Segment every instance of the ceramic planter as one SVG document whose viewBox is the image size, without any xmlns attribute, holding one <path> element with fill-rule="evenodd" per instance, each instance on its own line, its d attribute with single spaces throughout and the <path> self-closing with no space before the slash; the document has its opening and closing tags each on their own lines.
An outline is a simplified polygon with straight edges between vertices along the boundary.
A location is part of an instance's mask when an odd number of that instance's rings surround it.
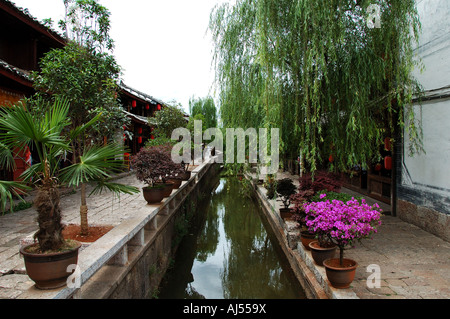
<svg viewBox="0 0 450 319">
<path fill-rule="evenodd" d="M 78 252 L 82 244 L 77 242 L 77 246 L 70 250 L 56 253 L 46 254 L 34 254 L 27 251 L 28 248 L 37 244 L 26 245 L 21 247 L 20 252 L 23 255 L 27 274 L 35 283 L 36 288 L 43 290 L 46 290 L 60 288 L 66 285 L 67 279 L 71 274 L 67 270 L 70 265 L 76 265 L 78 261 Z"/>
<path fill-rule="evenodd" d="M 280 208 L 279 211 L 280 211 L 280 215 L 283 220 L 289 220 L 293 217 L 293 213 L 291 209 L 289 208 Z"/>
<path fill-rule="evenodd" d="M 171 194 L 173 190 L 174 185 L 175 184 L 171 182 L 167 182 L 165 183 L 158 184 L 162 186 L 163 191 L 163 195 L 165 198 L 170 197 Z"/>
<path fill-rule="evenodd" d="M 180 185 L 181 187 L 182 181 L 181 179 L 171 179 L 168 181 L 174 184 L 173 189 L 179 189 Z"/>
<path fill-rule="evenodd" d="M 357 266 L 358 266 L 357 262 L 351 259 L 343 258 L 343 264 L 341 267 L 339 258 L 332 258 L 324 261 L 323 264 L 325 268 L 327 277 L 332 286 L 339 289 L 343 289 L 348 288 L 353 281 L 355 276 Z"/>
<path fill-rule="evenodd" d="M 159 187 L 144 187 L 143 190 L 143 195 L 148 204 L 153 204 L 160 203 L 164 198 L 163 188 Z"/>
<path fill-rule="evenodd" d="M 181 180 L 186 181 L 190 179 L 191 175 L 191 171 L 185 171 L 184 173 L 180 175 Z"/>
<path fill-rule="evenodd" d="M 316 234 L 312 234 L 307 231 L 301 231 L 301 240 L 302 244 L 306 250 L 310 251 L 309 243 L 316 240 L 315 235 Z"/>
<path fill-rule="evenodd" d="M 313 241 L 309 243 L 309 247 L 311 252 L 312 257 L 316 264 L 320 266 L 323 266 L 323 261 L 327 259 L 334 258 L 337 248 L 337 246 L 333 244 L 328 244 L 328 245 L 324 247 L 320 246 L 319 242 L 317 241 Z"/>
</svg>

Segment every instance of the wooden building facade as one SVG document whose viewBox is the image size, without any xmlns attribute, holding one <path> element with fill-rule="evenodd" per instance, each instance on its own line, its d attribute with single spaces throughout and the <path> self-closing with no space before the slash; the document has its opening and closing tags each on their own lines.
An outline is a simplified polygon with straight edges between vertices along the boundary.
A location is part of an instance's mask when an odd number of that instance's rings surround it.
<svg viewBox="0 0 450 319">
<path fill-rule="evenodd" d="M 0 106 L 6 107 L 34 94 L 33 84 L 29 76 L 30 71 L 35 71 L 39 69 L 39 60 L 43 57 L 45 53 L 54 48 L 62 48 L 66 42 L 64 38 L 56 32 L 41 23 L 30 15 L 27 10 L 16 7 L 13 3 L 7 0 L 0 0 Z M 12 172 L 4 170 L 0 171 L 0 178 L 8 180 L 18 180 L 20 175 L 27 169 L 31 159 L 31 151 L 25 152 L 15 152 L 14 157 L 16 166 L 16 170 Z"/>
</svg>

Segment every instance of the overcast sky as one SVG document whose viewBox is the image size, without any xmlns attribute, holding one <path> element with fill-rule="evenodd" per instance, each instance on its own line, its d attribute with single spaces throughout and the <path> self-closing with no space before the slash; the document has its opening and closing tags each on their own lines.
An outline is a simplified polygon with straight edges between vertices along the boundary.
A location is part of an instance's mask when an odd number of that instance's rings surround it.
<svg viewBox="0 0 450 319">
<path fill-rule="evenodd" d="M 213 76 L 211 65 L 213 48 L 208 31 L 209 16 L 212 9 L 217 3 L 225 0 L 102 0 L 98 1 L 110 10 L 112 26 L 110 35 L 115 42 L 114 56 L 123 69 L 123 79 L 125 84 L 165 102 L 175 100 L 183 105 L 184 109 L 188 112 L 188 103 L 191 96 L 204 97 L 208 95 L 215 96 L 212 86 Z M 39 20 L 47 18 L 52 18 L 54 22 L 54 29 L 58 29 L 56 22 L 63 18 L 64 12 L 63 0 L 11 0 L 19 7 L 28 8 L 30 14 Z"/>
</svg>

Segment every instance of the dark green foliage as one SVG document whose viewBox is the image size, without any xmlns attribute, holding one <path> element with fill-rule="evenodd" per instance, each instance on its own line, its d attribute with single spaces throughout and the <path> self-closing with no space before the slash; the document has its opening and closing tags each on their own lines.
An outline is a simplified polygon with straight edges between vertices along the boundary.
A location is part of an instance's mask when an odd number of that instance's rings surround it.
<svg viewBox="0 0 450 319">
<path fill-rule="evenodd" d="M 284 179 L 277 181 L 276 191 L 281 198 L 284 205 L 284 208 L 289 208 L 290 204 L 290 196 L 296 193 L 297 187 L 294 185 L 292 180 L 288 178 L 284 178 Z"/>
<path fill-rule="evenodd" d="M 162 108 L 162 110 L 157 112 L 155 116 L 151 121 L 155 124 L 154 134 L 157 139 L 158 137 L 171 139 L 172 133 L 174 129 L 181 128 L 185 128 L 187 125 L 187 120 L 184 113 L 179 106 L 166 106 Z"/>
<path fill-rule="evenodd" d="M 337 200 L 341 201 L 345 203 L 351 200 L 352 200 L 353 196 L 346 193 L 341 193 L 330 191 L 329 191 L 324 190 L 317 193 L 311 198 L 311 202 L 327 201 L 328 200 L 330 201 Z M 326 194 L 326 197 L 325 197 L 321 199 L 319 195 Z M 358 197 L 354 199 L 356 199 L 361 202 L 362 197 Z"/>
<path fill-rule="evenodd" d="M 106 53 L 99 53 L 80 46 L 76 42 L 71 42 L 62 49 L 56 49 L 49 51 L 40 62 L 41 71 L 33 73 L 34 86 L 39 91 L 52 93 L 52 98 L 61 97 L 66 99 L 70 104 L 69 116 L 74 128 L 88 122 L 96 116 L 102 114 L 99 120 L 86 132 L 89 139 L 98 143 L 102 142 L 105 135 L 109 140 L 113 138 L 118 129 L 129 122 L 115 96 L 120 68 L 115 61 L 114 57 Z"/>
</svg>

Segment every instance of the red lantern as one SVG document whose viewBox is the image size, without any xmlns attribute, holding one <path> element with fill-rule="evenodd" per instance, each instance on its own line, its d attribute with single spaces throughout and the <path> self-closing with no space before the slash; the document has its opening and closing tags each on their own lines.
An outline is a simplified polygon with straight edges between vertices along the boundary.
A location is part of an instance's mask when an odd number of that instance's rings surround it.
<svg viewBox="0 0 450 319">
<path fill-rule="evenodd" d="M 381 172 L 382 166 L 379 162 L 377 165 L 376 163 L 375 169 L 378 173 L 380 170 Z"/>
<path fill-rule="evenodd" d="M 155 139 L 154 135 L 151 135 L 151 139 L 154 140 Z"/>
<path fill-rule="evenodd" d="M 386 156 L 384 160 L 385 164 L 384 162 L 385 169 L 390 170 L 392 169 L 392 157 L 390 156 Z"/>
<path fill-rule="evenodd" d="M 138 134 L 142 134 L 143 133 L 143 129 L 141 128 L 138 129 Z"/>
<path fill-rule="evenodd" d="M 138 139 L 138 143 L 141 144 L 142 144 L 143 140 L 142 137 L 139 137 Z"/>
<path fill-rule="evenodd" d="M 385 150 L 387 151 L 391 151 L 391 142 L 389 137 L 388 137 L 386 138 L 385 138 L 384 142 L 385 146 Z"/>
<path fill-rule="evenodd" d="M 161 106 L 159 103 L 157 106 L 158 111 L 160 111 L 162 107 Z"/>
<path fill-rule="evenodd" d="M 332 163 L 334 162 L 334 158 L 333 155 L 330 155 L 329 158 L 329 162 Z"/>
<path fill-rule="evenodd" d="M 146 110 L 149 110 L 150 109 L 150 105 L 148 104 L 146 104 Z"/>
<path fill-rule="evenodd" d="M 135 108 L 136 108 L 137 104 L 136 100 L 133 100 L 132 103 L 132 107 Z"/>
</svg>

